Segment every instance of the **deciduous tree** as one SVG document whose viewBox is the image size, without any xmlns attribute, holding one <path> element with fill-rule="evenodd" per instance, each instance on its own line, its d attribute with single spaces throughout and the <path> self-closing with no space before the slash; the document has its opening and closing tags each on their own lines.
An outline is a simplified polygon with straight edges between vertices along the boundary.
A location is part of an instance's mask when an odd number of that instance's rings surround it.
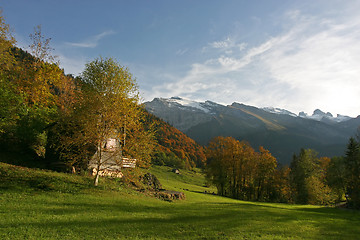
<svg viewBox="0 0 360 240">
<path fill-rule="evenodd" d="M 21 97 L 16 94 L 16 89 L 14 85 L 11 81 L 12 80 L 11 73 L 14 69 L 15 59 L 11 51 L 15 43 L 15 40 L 11 33 L 9 25 L 5 23 L 5 20 L 0 10 L 0 117 L 0 134 L 4 134 L 7 130 L 8 131 L 15 126 L 16 122 L 19 117 L 19 106 L 21 101 Z"/>
<path fill-rule="evenodd" d="M 326 174 L 327 170 L 330 160 L 327 158 L 318 158 L 317 154 L 314 150 L 310 149 L 301 149 L 299 156 L 294 155 L 293 160 L 291 164 L 291 170 L 290 179 L 292 188 L 293 198 L 296 203 L 307 204 L 326 204 L 333 203 L 336 197 L 332 192 L 328 185 L 326 178 Z"/>
<path fill-rule="evenodd" d="M 274 194 L 272 193 L 273 189 L 272 186 L 274 182 L 274 175 L 277 163 L 275 158 L 270 153 L 270 152 L 262 147 L 260 147 L 260 153 L 255 152 L 253 148 L 247 143 L 238 141 L 231 137 L 215 137 L 209 144 L 207 150 L 207 179 L 217 187 L 219 195 L 227 196 L 239 199 L 248 200 L 269 201 Z"/>
<path fill-rule="evenodd" d="M 82 98 L 78 103 L 76 110 L 76 116 L 73 116 L 75 125 L 79 131 L 73 130 L 69 136 L 62 139 L 62 147 L 61 152 L 66 153 L 80 143 L 85 144 L 94 144 L 96 151 L 94 157 L 97 164 L 97 169 L 94 184 L 98 185 L 99 171 L 101 167 L 110 157 L 104 154 L 105 146 L 109 138 L 116 139 L 119 147 L 111 153 L 111 158 L 117 158 L 121 164 L 123 154 L 127 157 L 135 158 L 139 157 L 137 164 L 145 167 L 150 160 L 150 152 L 152 148 L 152 133 L 148 129 L 144 129 L 142 124 L 144 112 L 139 103 L 140 99 L 137 85 L 135 80 L 127 69 L 123 67 L 111 58 L 99 58 L 87 64 L 84 71 L 81 76 L 82 94 Z"/>
</svg>

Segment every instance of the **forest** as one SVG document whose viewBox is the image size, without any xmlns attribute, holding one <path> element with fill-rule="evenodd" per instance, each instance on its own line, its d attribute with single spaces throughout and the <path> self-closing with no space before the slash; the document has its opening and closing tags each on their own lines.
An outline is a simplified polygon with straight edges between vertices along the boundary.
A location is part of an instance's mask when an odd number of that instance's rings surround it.
<svg viewBox="0 0 360 240">
<path fill-rule="evenodd" d="M 79 174 L 86 173 L 89 160 L 95 157 L 98 171 L 106 161 L 103 150 L 108 138 L 117 139 L 119 148 L 112 153 L 122 159 L 123 156 L 138 159 L 137 166 L 141 168 L 147 168 L 152 164 L 188 169 L 201 168 L 206 173 L 207 183 L 215 185 L 219 195 L 243 200 L 324 205 L 338 204 L 344 201 L 348 207 L 360 208 L 360 135 L 350 138 L 344 156 L 330 158 L 318 157 L 316 152 L 310 149 L 301 149 L 299 153 L 294 155 L 290 166 L 280 166 L 270 152 L 261 146 L 257 152 L 246 142 L 223 136 L 216 137 L 204 148 L 173 127 L 146 112 L 141 104 L 139 88 L 129 69 L 121 65 L 114 59 L 100 57 L 86 64 L 85 69 L 77 78 L 63 73 L 50 45 L 50 38 L 45 37 L 38 25 L 30 36 L 31 44 L 28 52 L 16 47 L 16 41 L 4 19 L 0 15 L 0 136 L 0 151 L 5 152 L 14 152 L 31 156 L 31 163 L 19 162 L 13 164 L 34 165 L 38 167 L 60 171 L 69 172 L 73 169 Z M 98 185 L 99 175 L 95 174 L 94 185 Z"/>
<path fill-rule="evenodd" d="M 326 205 L 338 204 L 346 200 L 347 207 L 359 208 L 360 186 L 359 176 L 360 158 L 360 144 L 358 139 L 350 138 L 347 148 L 346 153 L 344 157 L 335 157 L 331 159 L 326 157 L 318 157 L 316 152 L 311 149 L 301 149 L 299 154 L 294 154 L 292 161 L 290 166 L 278 166 L 276 159 L 272 156 L 270 152 L 262 147 L 256 152 L 250 145 L 245 142 L 241 142 L 231 137 L 217 137 L 212 140 L 207 148 L 207 166 L 206 171 L 208 180 L 217 187 L 219 195 L 226 196 L 242 200 L 278 202 L 303 204 Z"/>
</svg>

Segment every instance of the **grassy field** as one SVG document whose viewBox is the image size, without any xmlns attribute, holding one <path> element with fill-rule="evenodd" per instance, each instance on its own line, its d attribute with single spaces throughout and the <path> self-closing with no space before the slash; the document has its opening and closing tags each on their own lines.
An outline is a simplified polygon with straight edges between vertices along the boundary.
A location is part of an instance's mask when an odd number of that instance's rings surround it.
<svg viewBox="0 0 360 240">
<path fill-rule="evenodd" d="M 260 203 L 239 201 L 203 193 L 204 191 L 211 192 L 216 189 L 204 187 L 204 179 L 200 172 L 190 172 L 184 171 L 179 175 L 170 172 L 170 168 L 162 167 L 155 167 L 151 170 L 160 180 L 164 187 L 170 190 L 183 191 L 186 195 L 186 200 L 182 201 L 166 202 L 128 188 L 118 182 L 102 179 L 98 188 L 92 187 L 92 178 L 17 167 L 0 163 L 0 239 L 359 239 L 360 233 L 360 213 L 356 211 L 313 206 Z"/>
</svg>

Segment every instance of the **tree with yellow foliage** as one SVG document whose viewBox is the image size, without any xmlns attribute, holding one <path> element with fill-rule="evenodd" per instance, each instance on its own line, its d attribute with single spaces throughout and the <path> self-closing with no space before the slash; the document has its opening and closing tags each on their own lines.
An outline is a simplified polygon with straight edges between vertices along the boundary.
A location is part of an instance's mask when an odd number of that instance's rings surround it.
<svg viewBox="0 0 360 240">
<path fill-rule="evenodd" d="M 90 152 L 95 153 L 93 159 L 96 163 L 96 172 L 94 183 L 97 186 L 101 168 L 108 160 L 116 158 L 121 163 L 123 156 L 130 158 L 137 158 L 137 166 L 146 167 L 150 161 L 150 155 L 153 145 L 153 134 L 150 128 L 146 130 L 143 123 L 145 119 L 144 111 L 140 104 L 140 98 L 137 84 L 130 72 L 111 58 L 99 58 L 87 64 L 79 80 L 81 87 L 81 97 L 75 106 L 74 114 L 64 121 L 67 134 L 61 134 L 60 152 L 66 155 L 65 158 L 70 158 L 76 156 L 80 159 L 86 159 Z M 117 148 L 112 151 L 110 156 L 106 153 L 106 145 L 109 139 L 115 139 Z M 79 145 L 88 146 L 80 149 L 84 151 L 74 155 L 73 150 L 79 147 Z M 69 126 L 69 122 L 74 124 Z M 88 147 L 92 145 L 96 148 Z M 86 153 L 86 148 L 89 152 Z"/>
</svg>

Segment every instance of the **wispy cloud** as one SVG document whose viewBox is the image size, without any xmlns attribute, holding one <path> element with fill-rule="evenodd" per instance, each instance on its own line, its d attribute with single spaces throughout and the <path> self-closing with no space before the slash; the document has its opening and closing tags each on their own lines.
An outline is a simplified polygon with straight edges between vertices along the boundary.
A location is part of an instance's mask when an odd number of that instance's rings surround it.
<svg viewBox="0 0 360 240">
<path fill-rule="evenodd" d="M 190 50 L 187 48 L 185 49 L 181 49 L 177 50 L 176 54 L 177 56 L 181 56 L 188 52 Z"/>
<path fill-rule="evenodd" d="M 70 46 L 76 47 L 87 48 L 95 48 L 98 44 L 100 40 L 107 36 L 115 34 L 115 32 L 111 30 L 110 31 L 106 31 L 99 34 L 91 37 L 87 39 L 82 42 L 72 43 L 74 42 L 67 42 L 66 44 Z"/>
<path fill-rule="evenodd" d="M 270 51 L 263 55 L 260 62 L 268 69 L 270 77 L 280 84 L 286 85 L 296 90 L 296 96 L 285 96 L 294 101 L 293 106 L 299 109 L 301 105 L 317 107 L 337 113 L 347 112 L 356 115 L 360 113 L 359 93 L 360 89 L 359 81 L 360 75 L 360 69 L 357 67 L 360 61 L 360 18 L 356 17 L 349 18 L 344 22 L 331 21 L 327 19 L 301 16 L 302 21 L 298 22 L 290 31 L 278 38 Z M 322 26 L 314 31 L 313 25 Z M 299 14 L 295 16 L 299 20 Z"/>
<path fill-rule="evenodd" d="M 205 98 L 217 101 L 242 101 L 259 106 L 270 105 L 287 108 L 295 112 L 300 110 L 311 111 L 318 108 L 335 113 L 345 113 L 355 116 L 360 113 L 360 103 L 359 99 L 360 87 L 360 70 L 358 66 L 360 61 L 360 17 L 356 14 L 342 19 L 308 16 L 297 10 L 285 13 L 286 28 L 282 33 L 269 38 L 262 43 L 247 49 L 246 44 L 228 37 L 223 40 L 212 42 L 203 48 L 203 52 L 210 51 L 217 51 L 218 55 L 202 62 L 193 63 L 186 75 L 171 83 L 153 88 L 157 94 L 164 93 L 169 96 L 174 95 L 179 95 L 196 98 Z"/>
<path fill-rule="evenodd" d="M 209 51 L 213 49 L 216 49 L 222 52 L 227 54 L 231 54 L 234 52 L 238 52 L 244 50 L 247 46 L 247 44 L 243 42 L 238 43 L 235 39 L 230 37 L 226 37 L 224 40 L 216 41 L 210 43 L 205 47 L 203 48 L 203 52 Z"/>
</svg>

